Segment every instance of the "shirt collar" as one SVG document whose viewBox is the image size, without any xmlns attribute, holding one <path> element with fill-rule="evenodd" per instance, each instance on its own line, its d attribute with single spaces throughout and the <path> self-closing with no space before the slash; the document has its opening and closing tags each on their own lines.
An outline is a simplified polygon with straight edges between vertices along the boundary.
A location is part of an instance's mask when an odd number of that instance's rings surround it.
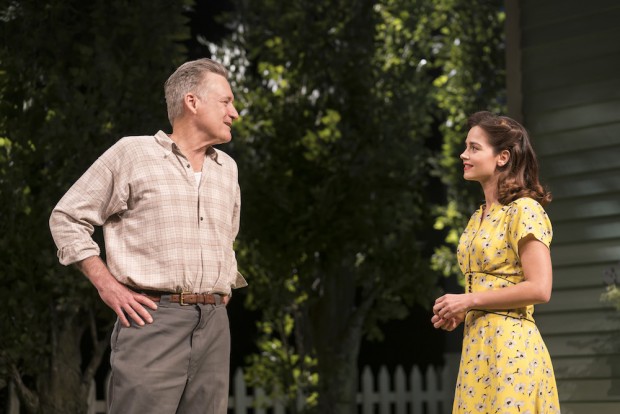
<svg viewBox="0 0 620 414">
<path fill-rule="evenodd" d="M 176 145 L 165 132 L 164 132 L 160 130 L 154 135 L 154 137 L 156 141 L 166 152 L 166 156 L 178 149 Z"/>
<path fill-rule="evenodd" d="M 182 154 L 176 143 L 163 131 L 159 130 L 154 136 L 156 141 L 166 152 L 166 157 L 171 153 L 177 153 Z M 218 154 L 216 150 L 211 146 L 205 150 L 207 157 L 219 164 L 218 159 Z"/>
</svg>

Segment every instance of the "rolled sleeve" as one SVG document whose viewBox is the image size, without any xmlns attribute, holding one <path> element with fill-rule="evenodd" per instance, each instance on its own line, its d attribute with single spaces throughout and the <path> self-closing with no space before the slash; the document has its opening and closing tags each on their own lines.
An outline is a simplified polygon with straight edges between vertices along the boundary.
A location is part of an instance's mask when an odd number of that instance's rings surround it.
<svg viewBox="0 0 620 414">
<path fill-rule="evenodd" d="M 236 273 L 236 277 L 234 283 L 230 286 L 234 289 L 236 289 L 248 286 L 248 284 L 246 280 L 241 273 L 237 271 Z"/>
<path fill-rule="evenodd" d="M 100 254 L 100 248 L 92 238 L 95 226 L 100 226 L 113 214 L 119 211 L 122 205 L 118 183 L 115 183 L 115 176 L 102 157 L 97 160 L 67 192 L 52 211 L 49 222 L 51 234 L 58 249 L 57 255 L 61 264 L 68 265 L 82 260 L 88 257 Z"/>
<path fill-rule="evenodd" d="M 75 243 L 58 249 L 57 255 L 61 264 L 65 265 L 69 265 L 80 261 L 92 256 L 100 256 L 100 247 L 92 239 L 89 241 Z"/>
</svg>

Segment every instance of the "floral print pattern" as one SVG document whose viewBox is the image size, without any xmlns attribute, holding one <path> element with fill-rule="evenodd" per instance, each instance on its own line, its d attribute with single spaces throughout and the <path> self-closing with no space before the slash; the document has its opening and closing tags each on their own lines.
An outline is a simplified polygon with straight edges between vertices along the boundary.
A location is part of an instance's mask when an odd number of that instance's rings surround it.
<svg viewBox="0 0 620 414">
<path fill-rule="evenodd" d="M 556 383 L 549 354 L 533 318 L 534 306 L 499 311 L 478 309 L 468 311 L 464 324 L 464 339 L 453 409 L 453 413 L 518 414 L 539 414 L 560 413 Z M 492 205 L 483 218 L 483 206 L 474 213 L 460 239 L 457 254 L 459 265 L 466 277 L 467 291 L 472 292 L 501 289 L 524 280 L 518 253 L 518 241 L 530 234 L 549 247 L 552 237 L 552 228 L 547 214 L 539 203 L 529 198 L 520 198 L 507 205 Z"/>
</svg>

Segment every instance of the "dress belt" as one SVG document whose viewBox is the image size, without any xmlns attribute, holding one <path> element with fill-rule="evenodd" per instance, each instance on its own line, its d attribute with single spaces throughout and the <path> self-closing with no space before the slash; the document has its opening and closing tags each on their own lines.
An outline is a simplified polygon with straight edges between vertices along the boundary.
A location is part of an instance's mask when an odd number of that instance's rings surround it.
<svg viewBox="0 0 620 414">
<path fill-rule="evenodd" d="M 534 320 L 529 318 L 518 312 L 509 310 L 505 311 L 499 310 L 495 311 L 493 310 L 475 309 L 470 309 L 467 313 L 473 313 L 478 312 L 486 314 L 492 314 L 502 316 L 504 317 L 522 321 L 527 321 L 531 322 L 535 324 Z"/>
</svg>

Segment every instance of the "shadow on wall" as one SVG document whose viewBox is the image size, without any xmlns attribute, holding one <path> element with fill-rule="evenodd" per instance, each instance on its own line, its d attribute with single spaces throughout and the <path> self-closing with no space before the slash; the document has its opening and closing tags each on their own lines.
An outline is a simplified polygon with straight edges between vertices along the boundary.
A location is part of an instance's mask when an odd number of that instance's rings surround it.
<svg viewBox="0 0 620 414">
<path fill-rule="evenodd" d="M 620 291 L 619 264 L 606 269 L 602 274 L 607 288 L 601 290 L 599 303 L 589 303 L 586 308 L 577 307 L 574 311 L 562 312 L 571 318 L 565 321 L 573 320 L 575 330 L 568 327 L 555 327 L 556 332 L 547 335 L 545 339 L 551 353 L 558 386 L 562 414 L 580 414 L 594 412 L 598 414 L 618 414 L 620 405 Z"/>
</svg>

